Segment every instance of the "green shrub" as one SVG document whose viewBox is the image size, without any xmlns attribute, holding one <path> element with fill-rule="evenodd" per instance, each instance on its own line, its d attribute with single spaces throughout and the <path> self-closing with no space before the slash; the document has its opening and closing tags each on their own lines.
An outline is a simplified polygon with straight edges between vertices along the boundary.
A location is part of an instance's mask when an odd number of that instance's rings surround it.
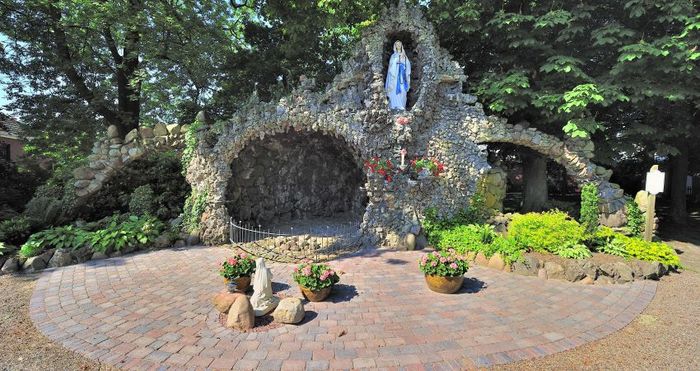
<svg viewBox="0 0 700 371">
<path fill-rule="evenodd" d="M 26 242 L 29 237 L 34 230 L 34 226 L 26 216 L 18 216 L 12 219 L 0 222 L 0 241 L 13 245 L 19 246 Z"/>
<path fill-rule="evenodd" d="M 626 205 L 627 211 L 627 228 L 630 234 L 638 237 L 642 234 L 644 227 L 645 222 L 644 215 L 641 210 L 637 204 L 634 200 L 629 200 Z"/>
<path fill-rule="evenodd" d="M 490 215 L 490 211 L 486 208 L 484 199 L 482 195 L 477 192 L 471 199 L 468 207 L 458 212 L 451 218 L 438 218 L 436 208 L 429 208 L 424 211 L 424 219 L 422 222 L 422 227 L 428 239 L 429 243 L 434 246 L 438 246 L 441 232 L 460 226 L 484 224 Z"/>
<path fill-rule="evenodd" d="M 598 187 L 595 183 L 586 183 L 581 190 L 581 200 L 580 221 L 587 235 L 593 234 L 598 227 L 599 219 L 599 210 L 598 206 L 599 202 Z"/>
<path fill-rule="evenodd" d="M 450 229 L 440 231 L 438 238 L 439 241 L 436 247 L 440 250 L 445 250 L 454 249 L 458 254 L 463 254 L 469 251 L 477 252 L 485 250 L 485 245 L 491 243 L 496 236 L 492 226 L 488 225 L 461 225 Z"/>
<path fill-rule="evenodd" d="M 83 247 L 88 241 L 90 233 L 73 226 L 64 226 L 48 229 L 31 235 L 28 241 L 21 246 L 20 254 L 25 257 L 35 256 L 47 249 L 52 248 L 77 249 Z"/>
<path fill-rule="evenodd" d="M 526 251 L 520 246 L 519 246 L 515 240 L 511 238 L 507 238 L 500 236 L 496 236 L 490 244 L 486 246 L 485 255 L 489 257 L 498 252 L 503 257 L 504 261 L 508 266 L 518 261 L 522 260 L 524 251 Z"/>
<path fill-rule="evenodd" d="M 156 209 L 156 205 L 154 196 L 154 192 L 151 186 L 147 184 L 137 187 L 132 193 L 130 197 L 129 206 L 129 210 L 132 214 L 139 215 L 153 215 Z"/>
<path fill-rule="evenodd" d="M 31 219 L 33 223 L 42 227 L 52 226 L 60 223 L 64 214 L 65 209 L 62 200 L 58 198 L 50 196 L 36 196 L 27 203 L 23 216 L 24 215 Z"/>
<path fill-rule="evenodd" d="M 508 233 L 510 238 L 514 239 L 521 248 L 553 253 L 557 253 L 560 250 L 571 247 L 582 242 L 584 235 L 584 228 L 564 213 L 559 211 L 548 211 L 550 212 L 538 213 L 519 214 L 514 216 L 508 227 Z"/>
<path fill-rule="evenodd" d="M 583 259 L 590 258 L 592 255 L 589 249 L 585 245 L 581 244 L 573 244 L 564 247 L 558 250 L 556 254 L 562 257 L 572 259 Z"/>
<path fill-rule="evenodd" d="M 9 246 L 2 242 L 0 242 L 0 257 L 11 254 L 11 253 L 15 251 L 15 249 Z"/>
<path fill-rule="evenodd" d="M 184 201 L 190 192 L 190 186 L 181 174 L 181 166 L 177 154 L 173 152 L 160 152 L 158 153 L 150 153 L 132 162 L 117 171 L 106 181 L 101 189 L 89 198 L 89 202 L 83 205 L 77 210 L 76 217 L 87 221 L 93 221 L 108 217 L 116 213 L 123 214 L 130 213 L 130 205 L 134 191 L 142 186 L 149 185 L 153 191 L 153 200 L 154 204 L 152 214 L 162 220 L 174 219 L 182 213 Z"/>
<path fill-rule="evenodd" d="M 628 256 L 624 243 L 616 238 L 619 234 L 609 227 L 601 226 L 597 230 L 593 236 L 591 237 L 589 242 L 596 251 L 603 253 L 624 257 Z"/>
<path fill-rule="evenodd" d="M 120 222 L 119 217 L 115 217 L 107 226 L 106 228 L 95 231 L 90 234 L 89 240 L 92 245 L 93 250 L 100 252 L 115 251 L 119 251 L 128 247 L 140 247 L 153 243 L 165 228 L 164 224 L 156 218 L 151 216 L 141 217 L 130 215 L 126 221 Z"/>
<path fill-rule="evenodd" d="M 681 268 L 680 260 L 674 249 L 665 243 L 644 241 L 642 238 L 630 237 L 619 234 L 614 238 L 625 246 L 627 256 L 639 259 L 640 260 L 658 262 L 674 268 Z"/>
</svg>

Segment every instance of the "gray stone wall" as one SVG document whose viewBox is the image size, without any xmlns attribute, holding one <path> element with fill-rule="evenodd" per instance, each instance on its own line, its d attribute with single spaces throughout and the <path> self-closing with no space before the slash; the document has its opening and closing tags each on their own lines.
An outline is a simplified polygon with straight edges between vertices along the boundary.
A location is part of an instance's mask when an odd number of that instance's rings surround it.
<svg viewBox="0 0 700 371">
<path fill-rule="evenodd" d="M 346 212 L 353 212 L 360 217 L 364 212 L 366 194 L 361 189 L 365 182 L 361 162 L 354 158 L 343 140 L 314 133 L 303 133 L 291 132 L 268 137 L 261 141 L 252 141 L 233 161 L 231 168 L 233 174 L 227 190 L 227 197 L 229 213 L 235 220 L 267 226 L 283 221 L 315 217 L 324 217 Z"/>
</svg>

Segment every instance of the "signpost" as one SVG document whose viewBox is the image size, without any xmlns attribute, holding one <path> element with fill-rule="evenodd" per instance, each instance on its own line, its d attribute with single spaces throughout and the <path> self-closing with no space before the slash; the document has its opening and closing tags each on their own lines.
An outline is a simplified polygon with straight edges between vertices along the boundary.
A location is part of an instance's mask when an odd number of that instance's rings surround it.
<svg viewBox="0 0 700 371">
<path fill-rule="evenodd" d="M 665 181 L 665 173 L 658 170 L 658 165 L 653 165 L 647 174 L 646 179 L 646 185 L 645 190 L 649 193 L 644 234 L 644 239 L 647 241 L 651 241 L 653 236 L 654 221 L 655 215 L 655 205 L 656 195 L 663 192 Z"/>
</svg>

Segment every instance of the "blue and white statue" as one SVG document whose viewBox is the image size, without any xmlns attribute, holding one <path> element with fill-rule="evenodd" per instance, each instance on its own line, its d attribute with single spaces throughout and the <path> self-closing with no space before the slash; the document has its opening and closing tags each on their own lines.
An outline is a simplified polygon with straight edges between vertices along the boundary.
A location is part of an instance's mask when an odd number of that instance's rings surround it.
<svg viewBox="0 0 700 371">
<path fill-rule="evenodd" d="M 394 44 L 393 48 L 394 52 L 390 58 L 388 70 L 386 78 L 385 87 L 386 93 L 389 99 L 389 109 L 406 110 L 407 93 L 410 88 L 410 82 L 411 66 L 401 42 L 397 40 Z"/>
</svg>

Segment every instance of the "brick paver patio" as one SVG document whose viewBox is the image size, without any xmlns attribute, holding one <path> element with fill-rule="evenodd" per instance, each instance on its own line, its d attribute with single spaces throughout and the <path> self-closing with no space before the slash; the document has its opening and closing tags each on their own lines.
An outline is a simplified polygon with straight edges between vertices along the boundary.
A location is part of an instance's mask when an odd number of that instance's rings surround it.
<svg viewBox="0 0 700 371">
<path fill-rule="evenodd" d="M 106 363 L 125 368 L 157 368 L 163 366 L 175 368 L 246 369 L 344 369 L 356 368 L 462 369 L 510 362 L 555 353 L 598 339 L 622 328 L 644 309 L 655 294 L 656 282 L 640 281 L 624 285 L 588 286 L 560 281 L 547 281 L 476 267 L 469 271 L 462 291 L 453 295 L 436 294 L 428 290 L 416 263 L 421 252 L 372 250 L 331 263 L 345 273 L 328 302 L 306 304 L 307 317 L 301 326 L 287 325 L 264 332 L 240 333 L 222 327 L 217 320 L 218 314 L 210 303 L 210 297 L 225 287 L 216 272 L 218 262 L 229 255 L 229 250 L 213 247 L 164 250 L 86 263 L 45 272 L 39 280 L 31 302 L 31 317 L 42 333 L 65 347 Z M 275 291 L 285 295 L 299 296 L 298 288 L 291 284 L 291 266 L 272 264 Z"/>
</svg>

